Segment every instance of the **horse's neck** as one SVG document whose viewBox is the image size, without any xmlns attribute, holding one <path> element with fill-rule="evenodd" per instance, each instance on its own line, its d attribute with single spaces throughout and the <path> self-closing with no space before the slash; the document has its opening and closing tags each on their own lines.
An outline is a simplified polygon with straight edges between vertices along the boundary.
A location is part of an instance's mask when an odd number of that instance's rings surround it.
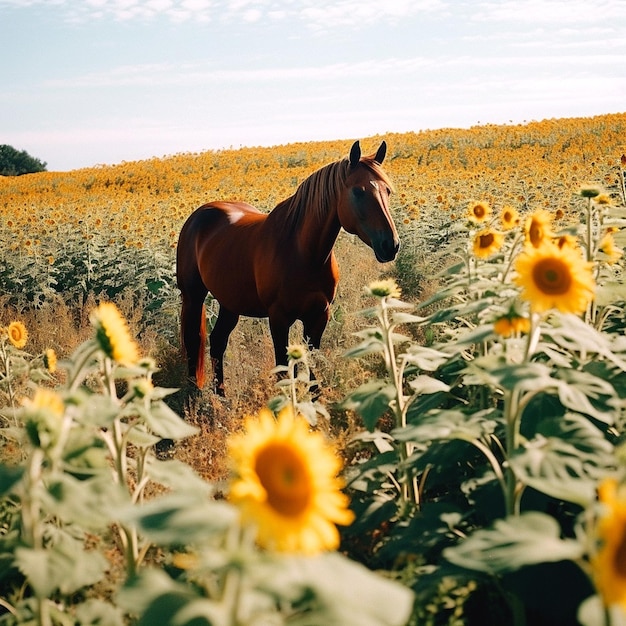
<svg viewBox="0 0 626 626">
<path fill-rule="evenodd" d="M 284 250 L 294 250 L 297 254 L 300 261 L 313 264 L 323 264 L 329 260 L 341 227 L 334 202 L 329 202 L 329 206 L 325 206 L 322 210 L 316 210 L 311 207 L 299 209 L 299 215 L 295 216 L 291 204 L 293 196 L 282 202 L 273 209 L 268 216 L 268 222 L 273 230 L 280 233 L 278 245 Z"/>
</svg>

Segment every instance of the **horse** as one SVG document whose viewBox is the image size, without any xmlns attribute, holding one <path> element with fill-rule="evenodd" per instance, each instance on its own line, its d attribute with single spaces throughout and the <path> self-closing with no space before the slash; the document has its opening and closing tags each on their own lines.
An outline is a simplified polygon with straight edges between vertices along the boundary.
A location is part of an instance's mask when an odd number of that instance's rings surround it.
<svg viewBox="0 0 626 626">
<path fill-rule="evenodd" d="M 268 317 L 277 366 L 286 365 L 289 329 L 298 320 L 302 321 L 305 339 L 311 348 L 319 349 L 339 278 L 338 266 L 333 248 L 341 228 L 357 236 L 374 251 L 376 259 L 381 263 L 393 261 L 401 244 L 389 209 L 389 199 L 393 187 L 390 179 L 381 167 L 388 148 L 383 140 L 374 156 L 361 156 L 360 144 L 357 140 L 352 146 L 348 157 L 322 167 L 302 182 L 293 195 L 280 203 L 267 214 L 244 202 L 216 201 L 199 206 L 186 220 L 179 235 L 176 257 L 176 276 L 181 295 L 181 344 L 187 359 L 189 377 L 200 390 L 204 387 L 206 332 L 205 299 L 209 291 L 219 304 L 218 316 L 210 335 L 210 354 L 213 370 L 213 389 L 220 396 L 225 396 L 223 360 L 229 337 L 241 316 Z"/>
</svg>

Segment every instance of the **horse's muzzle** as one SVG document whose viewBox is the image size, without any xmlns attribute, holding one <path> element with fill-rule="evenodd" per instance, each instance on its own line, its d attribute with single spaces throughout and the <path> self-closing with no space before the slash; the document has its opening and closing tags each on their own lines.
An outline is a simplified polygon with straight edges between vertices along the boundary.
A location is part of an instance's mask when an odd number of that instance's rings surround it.
<svg viewBox="0 0 626 626">
<path fill-rule="evenodd" d="M 383 237 L 372 246 L 377 260 L 382 263 L 393 261 L 396 256 L 400 246 L 400 240 L 396 237 Z"/>
</svg>

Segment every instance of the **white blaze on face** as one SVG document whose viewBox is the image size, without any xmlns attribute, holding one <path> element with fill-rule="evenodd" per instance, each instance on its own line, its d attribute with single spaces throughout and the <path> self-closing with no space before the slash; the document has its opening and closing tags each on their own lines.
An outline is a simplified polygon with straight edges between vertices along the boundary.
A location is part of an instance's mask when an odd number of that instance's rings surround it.
<svg viewBox="0 0 626 626">
<path fill-rule="evenodd" d="M 227 217 L 230 223 L 230 224 L 234 224 L 238 222 L 244 215 L 244 212 L 240 210 L 236 209 L 232 210 L 227 211 Z"/>
</svg>

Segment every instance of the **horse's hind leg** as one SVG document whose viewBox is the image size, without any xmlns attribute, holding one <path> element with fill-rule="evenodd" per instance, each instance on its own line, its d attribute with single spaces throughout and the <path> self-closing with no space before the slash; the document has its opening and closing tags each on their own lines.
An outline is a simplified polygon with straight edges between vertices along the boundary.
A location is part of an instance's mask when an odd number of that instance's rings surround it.
<svg viewBox="0 0 626 626">
<path fill-rule="evenodd" d="M 214 327 L 210 334 L 210 352 L 214 375 L 214 389 L 217 394 L 225 397 L 223 362 L 224 355 L 230 334 L 237 324 L 240 316 L 221 307 Z"/>
</svg>

